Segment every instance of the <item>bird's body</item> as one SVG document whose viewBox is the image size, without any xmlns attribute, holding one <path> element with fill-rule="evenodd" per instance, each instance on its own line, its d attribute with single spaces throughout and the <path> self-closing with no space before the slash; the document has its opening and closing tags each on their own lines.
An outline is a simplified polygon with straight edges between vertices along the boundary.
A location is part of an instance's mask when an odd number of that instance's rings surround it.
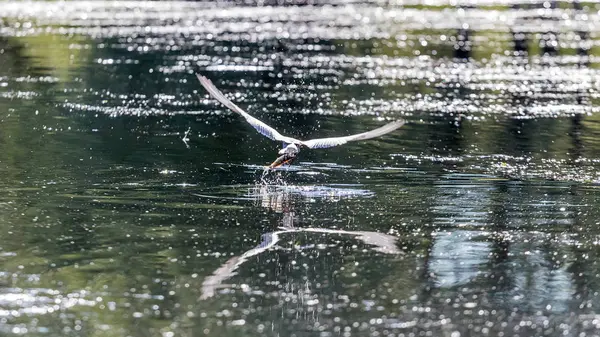
<svg viewBox="0 0 600 337">
<path fill-rule="evenodd" d="M 247 122 L 261 134 L 273 140 L 283 142 L 285 146 L 278 154 L 280 155 L 268 168 L 275 168 L 285 164 L 290 164 L 296 157 L 303 147 L 314 149 L 317 148 L 327 148 L 344 144 L 350 141 L 363 140 L 378 137 L 395 130 L 405 124 L 405 120 L 398 120 L 387 124 L 379 128 L 366 132 L 349 136 L 325 138 L 314 139 L 304 141 L 282 135 L 278 131 L 250 115 L 224 96 L 214 85 L 210 80 L 203 76 L 197 74 L 199 81 L 211 96 L 233 111 L 245 118 Z"/>
</svg>

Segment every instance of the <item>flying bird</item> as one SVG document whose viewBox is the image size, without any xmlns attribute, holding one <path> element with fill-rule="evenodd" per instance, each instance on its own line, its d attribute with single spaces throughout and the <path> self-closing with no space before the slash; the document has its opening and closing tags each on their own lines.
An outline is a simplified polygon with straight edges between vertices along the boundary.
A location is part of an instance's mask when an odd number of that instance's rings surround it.
<svg viewBox="0 0 600 337">
<path fill-rule="evenodd" d="M 222 92 L 216 88 L 210 80 L 202 75 L 196 74 L 200 82 L 210 95 L 231 110 L 241 115 L 254 128 L 261 134 L 273 140 L 282 142 L 285 144 L 283 149 L 278 152 L 279 156 L 268 168 L 272 169 L 285 164 L 290 164 L 297 156 L 301 148 L 305 147 L 312 149 L 333 147 L 344 144 L 350 141 L 364 140 L 381 136 L 397 129 L 405 124 L 405 120 L 398 120 L 387 124 L 379 128 L 363 133 L 348 136 L 312 139 L 304 141 L 282 135 L 278 131 L 252 116 L 246 112 L 224 96 Z"/>
</svg>

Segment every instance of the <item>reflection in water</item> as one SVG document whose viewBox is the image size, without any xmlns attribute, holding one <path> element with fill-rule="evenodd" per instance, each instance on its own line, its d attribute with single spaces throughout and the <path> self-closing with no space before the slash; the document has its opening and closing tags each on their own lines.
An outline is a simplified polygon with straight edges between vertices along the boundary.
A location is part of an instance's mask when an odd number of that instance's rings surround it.
<svg viewBox="0 0 600 337">
<path fill-rule="evenodd" d="M 397 237 L 379 232 L 363 231 L 354 231 L 320 228 L 294 227 L 295 216 L 293 199 L 298 198 L 321 198 L 323 202 L 330 201 L 338 201 L 344 198 L 359 196 L 370 196 L 366 191 L 344 188 L 335 188 L 320 186 L 309 186 L 267 185 L 261 184 L 250 189 L 250 195 L 254 197 L 257 205 L 282 213 L 281 224 L 278 231 L 269 232 L 261 235 L 261 243 L 254 248 L 228 260 L 202 282 L 202 294 L 200 299 L 206 299 L 214 296 L 218 288 L 229 286 L 222 283 L 236 274 L 237 269 L 250 258 L 266 251 L 287 250 L 300 251 L 305 250 L 325 249 L 326 245 L 320 248 L 323 235 L 333 235 L 350 237 L 362 242 L 374 251 L 386 254 L 398 254 L 402 253 L 396 244 Z M 320 235 L 311 235 L 310 244 L 299 246 L 291 244 L 292 240 L 288 237 L 298 233 L 311 234 L 322 234 Z"/>
<path fill-rule="evenodd" d="M 485 264 L 490 254 L 490 243 L 486 242 L 477 242 L 477 237 L 481 237 L 484 234 L 478 231 L 457 230 L 447 233 L 444 232 L 434 236 L 434 243 L 431 253 L 430 262 L 428 269 L 435 278 L 435 286 L 442 288 L 450 288 L 465 285 L 474 280 L 480 274 L 480 265 Z"/>
<path fill-rule="evenodd" d="M 357 188 L 359 186 L 345 185 L 332 186 L 316 185 L 308 185 L 304 186 L 298 185 L 287 185 L 263 183 L 249 189 L 247 196 L 255 200 L 255 204 L 275 211 L 281 213 L 293 213 L 292 209 L 294 202 L 298 199 L 313 201 L 317 199 L 322 201 L 335 202 L 345 199 L 352 198 L 366 198 L 371 197 L 375 194 L 368 190 Z"/>
<path fill-rule="evenodd" d="M 468 24 L 463 23 L 462 27 L 457 31 L 456 37 L 456 41 L 454 45 L 454 57 L 460 59 L 469 59 L 472 54 L 472 42 L 470 38 L 471 33 L 469 29 Z"/>
</svg>

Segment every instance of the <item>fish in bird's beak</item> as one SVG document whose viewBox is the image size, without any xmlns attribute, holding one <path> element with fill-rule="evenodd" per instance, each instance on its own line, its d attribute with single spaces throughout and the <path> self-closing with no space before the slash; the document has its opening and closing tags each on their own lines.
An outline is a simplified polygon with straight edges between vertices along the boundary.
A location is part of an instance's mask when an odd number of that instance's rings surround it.
<svg viewBox="0 0 600 337">
<path fill-rule="evenodd" d="M 281 166 L 285 164 L 290 164 L 296 156 L 288 153 L 284 153 L 284 154 L 278 157 L 274 162 L 269 165 L 269 169 L 273 169 Z"/>
<path fill-rule="evenodd" d="M 269 167 L 269 169 L 273 169 L 283 165 L 286 164 L 290 164 L 296 157 L 299 152 L 299 150 L 298 146 L 292 143 L 287 145 L 277 153 L 280 155 Z"/>
</svg>

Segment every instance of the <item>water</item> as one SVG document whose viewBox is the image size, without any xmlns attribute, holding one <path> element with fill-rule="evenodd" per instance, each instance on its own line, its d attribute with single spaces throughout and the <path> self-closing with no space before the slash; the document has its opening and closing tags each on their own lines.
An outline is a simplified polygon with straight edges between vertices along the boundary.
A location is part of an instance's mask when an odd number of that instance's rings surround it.
<svg viewBox="0 0 600 337">
<path fill-rule="evenodd" d="M 476 8 L 444 1 L 369 2 L 325 0 L 312 5 L 268 7 L 274 3 L 134 2 L 4 2 L 0 16 L 0 334 L 8 336 L 75 336 L 90 335 L 141 336 L 571 336 L 598 335 L 600 211 L 600 8 L 595 3 L 484 1 Z M 385 137 L 323 150 L 303 151 L 293 166 L 270 174 L 261 182 L 263 166 L 274 160 L 281 144 L 271 142 L 207 96 L 193 76 L 199 70 L 242 107 L 285 134 L 305 139 L 363 132 L 402 117 L 410 123 Z"/>
</svg>

